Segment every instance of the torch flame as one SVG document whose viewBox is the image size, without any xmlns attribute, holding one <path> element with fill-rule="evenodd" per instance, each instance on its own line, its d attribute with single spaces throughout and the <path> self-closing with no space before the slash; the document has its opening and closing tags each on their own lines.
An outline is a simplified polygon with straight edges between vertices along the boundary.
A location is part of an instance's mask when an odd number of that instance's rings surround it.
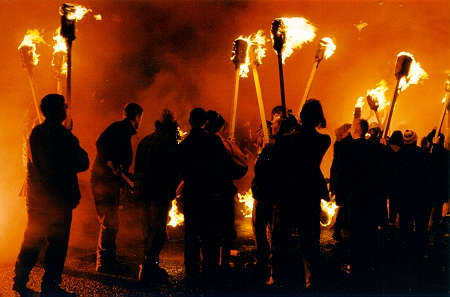
<svg viewBox="0 0 450 297">
<path fill-rule="evenodd" d="M 428 75 L 425 71 L 421 66 L 420 63 L 415 60 L 413 55 L 411 53 L 405 52 L 401 52 L 396 56 L 400 56 L 404 55 L 409 56 L 412 60 L 409 72 L 407 76 L 408 77 L 403 77 L 400 79 L 399 88 L 399 92 L 403 91 L 411 85 L 414 84 L 418 84 L 420 80 L 427 79 Z"/>
<path fill-rule="evenodd" d="M 169 212 L 170 221 L 166 224 L 169 226 L 175 227 L 184 223 L 184 216 L 183 214 L 179 212 L 176 202 L 176 199 L 173 199 L 172 202 L 171 208 Z"/>
<path fill-rule="evenodd" d="M 324 58 L 327 59 L 331 57 L 334 53 L 336 49 L 336 46 L 332 39 L 329 37 L 325 37 L 320 40 L 320 46 L 321 46 L 325 47 Z"/>
<path fill-rule="evenodd" d="M 385 80 L 381 80 L 381 81 L 377 83 L 376 87 L 373 89 L 368 90 L 366 94 L 367 96 L 371 96 L 373 100 L 374 99 L 377 100 L 378 106 L 378 111 L 384 110 L 385 106 L 389 105 L 390 104 L 386 103 L 386 99 L 385 94 L 388 89 L 387 83 Z"/>
<path fill-rule="evenodd" d="M 92 10 L 80 5 L 74 5 L 73 8 L 74 9 L 67 14 L 67 19 L 72 20 L 78 21 L 82 19 L 87 13 L 92 11 Z"/>
<path fill-rule="evenodd" d="M 361 110 L 364 105 L 364 97 L 359 97 L 356 102 L 355 104 L 355 108 L 360 108 L 361 108 Z"/>
<path fill-rule="evenodd" d="M 101 21 L 102 19 L 102 15 L 100 14 L 96 14 L 95 16 L 94 14 L 94 19 L 98 21 Z"/>
<path fill-rule="evenodd" d="M 283 24 L 279 29 L 284 31 L 285 37 L 285 42 L 283 46 L 282 55 L 282 61 L 284 65 L 286 59 L 293 54 L 295 48 L 301 48 L 305 43 L 313 41 L 316 35 L 315 33 L 316 29 L 307 19 L 300 17 L 285 18 L 280 18 Z M 273 33 L 272 35 L 272 41 L 274 38 Z"/>
<path fill-rule="evenodd" d="M 36 51 L 36 44 L 41 43 L 45 43 L 45 42 L 39 31 L 36 29 L 30 29 L 32 30 L 27 30 L 23 40 L 19 46 L 18 45 L 18 50 L 22 51 L 26 50 L 26 53 L 29 57 L 30 61 L 33 66 L 37 66 L 39 62 L 39 56 Z"/>
<path fill-rule="evenodd" d="M 58 69 L 55 70 L 62 75 L 66 75 L 67 73 L 67 63 L 65 60 L 65 55 L 67 52 L 67 45 L 65 40 L 63 36 L 60 35 L 60 26 L 55 32 L 54 37 L 53 35 L 54 44 L 53 49 L 52 66 Z M 58 61 L 56 60 L 60 59 L 63 61 Z M 59 53 L 60 55 L 57 54 Z M 57 57 L 59 56 L 60 58 Z"/>
<path fill-rule="evenodd" d="M 239 203 L 241 203 L 243 207 L 242 206 L 241 212 L 246 218 L 250 218 L 252 217 L 253 207 L 254 198 L 253 197 L 252 191 L 250 188 L 248 191 L 242 194 L 240 193 L 238 193 L 238 199 Z"/>
<path fill-rule="evenodd" d="M 324 223 L 320 222 L 321 226 L 326 227 L 331 225 L 333 218 L 336 215 L 336 211 L 339 207 L 335 202 L 334 200 L 330 201 L 329 202 L 323 199 L 321 199 L 321 209 L 325 214 L 326 212 L 326 217 L 327 221 Z"/>
<path fill-rule="evenodd" d="M 247 42 L 246 56 L 244 63 L 239 65 L 239 73 L 240 77 L 248 77 L 249 67 L 250 67 L 250 63 L 254 63 L 258 65 L 262 64 L 262 60 L 266 54 L 265 44 L 266 40 L 263 30 L 258 30 L 257 33 L 252 34 L 247 37 L 240 36 L 235 40 L 243 40 Z M 231 60 L 234 60 L 235 56 L 231 56 Z"/>
<path fill-rule="evenodd" d="M 186 137 L 188 134 L 188 132 L 183 131 L 179 126 L 177 129 L 178 134 L 177 139 L 178 144 L 182 142 Z"/>
</svg>

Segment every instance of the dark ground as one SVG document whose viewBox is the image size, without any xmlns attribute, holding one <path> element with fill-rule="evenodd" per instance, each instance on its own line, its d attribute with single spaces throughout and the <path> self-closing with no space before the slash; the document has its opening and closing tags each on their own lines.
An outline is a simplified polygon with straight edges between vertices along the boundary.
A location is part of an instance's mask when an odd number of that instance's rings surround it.
<svg viewBox="0 0 450 297">
<path fill-rule="evenodd" d="M 95 272 L 95 249 L 97 230 L 94 211 L 90 200 L 86 199 L 75 213 L 70 248 L 66 263 L 62 286 L 83 296 L 179 296 L 194 295 L 209 296 L 214 295 L 253 296 L 258 295 L 275 296 L 308 295 L 312 293 L 296 289 L 281 288 L 274 286 L 268 287 L 253 281 L 254 243 L 249 219 L 240 218 L 237 223 L 238 229 L 238 238 L 235 243 L 235 247 L 239 252 L 233 259 L 234 268 L 221 283 L 208 283 L 208 288 L 200 289 L 188 286 L 184 279 L 182 228 L 169 228 L 169 239 L 165 246 L 161 256 L 161 265 L 171 274 L 168 283 L 150 286 L 143 286 L 137 282 L 138 265 L 142 259 L 143 247 L 137 216 L 132 211 L 132 207 L 125 207 L 121 212 L 121 228 L 118 238 L 118 248 L 119 260 L 127 266 L 128 271 L 119 277 Z M 382 246 L 378 249 L 381 262 L 379 273 L 373 273 L 371 284 L 366 287 L 363 293 L 350 290 L 350 277 L 345 268 L 346 258 L 346 242 L 338 245 L 331 237 L 331 229 L 323 229 L 321 237 L 321 280 L 314 292 L 326 296 L 449 296 L 449 284 L 448 216 L 441 228 L 433 233 L 428 246 L 424 270 L 425 285 L 421 293 L 409 293 L 409 271 L 404 264 L 408 262 L 401 247 L 396 249 L 399 235 L 397 229 L 391 225 L 380 232 Z M 9 263 L 0 263 L 0 296 L 15 296 L 11 290 L 13 273 L 13 260 Z M 40 263 L 32 272 L 28 286 L 36 292 L 40 292 L 40 280 L 44 271 Z M 87 217 L 80 217 L 79 213 L 89 213 Z"/>
</svg>

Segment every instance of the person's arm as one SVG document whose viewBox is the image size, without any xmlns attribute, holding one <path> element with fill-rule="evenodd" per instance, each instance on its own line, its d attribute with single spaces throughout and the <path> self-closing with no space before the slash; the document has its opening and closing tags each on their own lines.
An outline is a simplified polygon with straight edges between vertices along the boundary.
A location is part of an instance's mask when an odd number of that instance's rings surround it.
<svg viewBox="0 0 450 297">
<path fill-rule="evenodd" d="M 89 167 L 89 158 L 87 152 L 80 146 L 79 141 L 72 133 L 71 135 L 73 142 L 73 154 L 75 157 L 75 172 L 81 172 L 86 171 Z"/>
</svg>

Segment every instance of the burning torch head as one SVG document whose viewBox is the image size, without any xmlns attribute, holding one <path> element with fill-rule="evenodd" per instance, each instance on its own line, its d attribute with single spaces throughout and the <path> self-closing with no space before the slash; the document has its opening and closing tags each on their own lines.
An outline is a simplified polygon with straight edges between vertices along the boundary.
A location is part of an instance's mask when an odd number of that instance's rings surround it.
<svg viewBox="0 0 450 297">
<path fill-rule="evenodd" d="M 408 76 L 412 61 L 412 59 L 410 56 L 406 55 L 400 55 L 402 56 L 398 56 L 396 64 L 395 73 L 397 80 L 399 80 L 403 77 L 407 77 Z"/>
<path fill-rule="evenodd" d="M 231 59 L 232 61 L 235 65 L 236 69 L 238 69 L 240 65 L 245 63 L 247 52 L 248 43 L 246 40 L 238 38 L 234 41 L 232 51 L 232 55 Z"/>
<path fill-rule="evenodd" d="M 273 42 L 273 47 L 278 54 L 281 54 L 281 52 L 284 46 L 286 39 L 285 25 L 281 19 L 276 19 L 272 21 L 272 26 L 271 30 Z"/>
<path fill-rule="evenodd" d="M 378 110 L 379 106 L 379 105 L 378 101 L 376 97 L 372 97 L 371 95 L 367 95 L 366 99 L 367 99 L 368 104 L 371 110 L 376 111 Z"/>
<path fill-rule="evenodd" d="M 23 67 L 31 71 L 31 70 L 35 64 L 34 65 L 33 56 L 33 52 L 34 48 L 31 46 L 30 46 L 24 45 L 26 46 L 22 46 L 19 50 L 22 62 Z"/>
<path fill-rule="evenodd" d="M 75 7 L 73 4 L 65 3 L 61 6 L 60 10 L 61 18 L 61 29 L 60 33 L 67 41 L 71 42 L 76 39 L 75 34 L 75 21 L 77 20 L 69 18 L 68 15 L 75 12 Z"/>
</svg>

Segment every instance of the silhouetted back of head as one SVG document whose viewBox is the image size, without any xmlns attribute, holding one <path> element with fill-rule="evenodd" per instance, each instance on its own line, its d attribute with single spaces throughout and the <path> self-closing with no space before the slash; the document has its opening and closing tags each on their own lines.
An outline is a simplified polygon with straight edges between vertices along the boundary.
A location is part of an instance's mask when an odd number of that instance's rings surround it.
<svg viewBox="0 0 450 297">
<path fill-rule="evenodd" d="M 403 133 L 399 130 L 394 130 L 389 140 L 389 144 L 400 146 L 404 145 L 403 144 Z"/>
<path fill-rule="evenodd" d="M 202 108 L 194 108 L 190 113 L 189 122 L 192 128 L 199 128 L 203 126 L 206 123 L 207 119 L 207 112 Z"/>
<path fill-rule="evenodd" d="M 277 114 L 282 114 L 283 110 L 283 107 L 280 105 L 278 105 L 274 107 L 271 112 L 272 117 Z"/>
<path fill-rule="evenodd" d="M 207 113 L 207 122 L 205 128 L 209 133 L 213 134 L 217 132 L 224 126 L 225 122 L 225 121 L 221 115 L 215 111 L 213 110 L 209 110 Z"/>
<path fill-rule="evenodd" d="M 178 125 L 174 118 L 173 114 L 170 110 L 166 109 L 165 108 L 162 112 L 161 117 L 160 119 L 155 121 L 155 126 L 156 130 L 165 133 L 174 133 L 177 131 Z"/>
<path fill-rule="evenodd" d="M 319 100 L 315 99 L 308 99 L 304 105 L 300 113 L 300 118 L 303 126 L 312 128 L 319 127 L 325 128 L 326 126 L 326 120 L 324 116 L 322 108 Z"/>
<path fill-rule="evenodd" d="M 137 116 L 142 115 L 143 111 L 143 109 L 139 104 L 132 102 L 127 104 L 126 104 L 124 108 L 124 116 L 128 119 L 132 120 L 136 119 Z"/>
<path fill-rule="evenodd" d="M 52 121 L 61 122 L 66 119 L 66 111 L 67 105 L 66 107 L 64 96 L 57 94 L 49 94 L 43 97 L 41 101 L 40 108 L 43 114 L 48 121 Z"/>
<path fill-rule="evenodd" d="M 368 131 L 369 125 L 367 120 L 363 119 L 360 120 L 361 136 L 364 138 Z"/>
</svg>

